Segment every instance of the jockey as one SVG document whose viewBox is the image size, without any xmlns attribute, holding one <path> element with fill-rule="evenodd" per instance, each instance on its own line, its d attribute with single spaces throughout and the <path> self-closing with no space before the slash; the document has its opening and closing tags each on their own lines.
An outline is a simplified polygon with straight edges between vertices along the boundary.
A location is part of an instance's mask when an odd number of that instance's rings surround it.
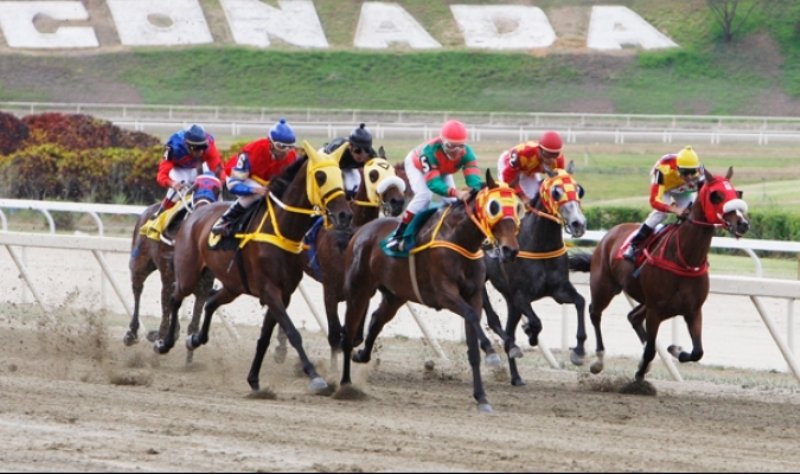
<svg viewBox="0 0 800 474">
<path fill-rule="evenodd" d="M 295 148 L 296 137 L 293 128 L 282 118 L 269 129 L 268 137 L 258 139 L 243 146 L 238 154 L 231 157 L 226 164 L 227 178 L 226 185 L 230 193 L 236 195 L 237 199 L 217 221 L 211 229 L 212 233 L 228 236 L 233 222 L 244 214 L 247 208 L 267 195 L 269 181 L 280 174 L 283 170 L 296 161 L 297 157 L 297 152 Z"/>
<path fill-rule="evenodd" d="M 698 156 L 691 146 L 687 146 L 678 153 L 665 155 L 658 160 L 651 171 L 650 204 L 653 209 L 631 241 L 623 256 L 630 261 L 634 261 L 634 256 L 636 249 L 670 213 L 677 215 L 683 218 L 687 217 L 692 202 L 695 198 L 699 185 L 704 179 L 703 167 Z"/>
<path fill-rule="evenodd" d="M 540 174 L 547 169 L 565 169 L 565 158 L 562 152 L 563 140 L 557 131 L 545 131 L 541 136 L 538 142 L 534 141 L 528 141 L 517 145 L 501 154 L 498 160 L 498 175 L 501 181 L 513 186 L 516 181 L 516 189 L 521 198 L 529 202 L 534 200 L 537 196 L 541 181 Z"/>
<path fill-rule="evenodd" d="M 167 194 L 153 218 L 157 217 L 163 211 L 172 208 L 180 198 L 179 192 L 189 188 L 194 182 L 198 175 L 198 168 L 202 164 L 216 176 L 221 179 L 224 177 L 220 156 L 213 137 L 205 131 L 203 127 L 197 124 L 193 124 L 175 133 L 167 140 L 163 157 L 158 169 L 157 180 L 158 184 L 168 189 Z"/>
<path fill-rule="evenodd" d="M 466 200 L 470 194 L 470 189 L 458 191 L 455 186 L 453 175 L 457 170 L 462 170 L 467 186 L 478 191 L 482 184 L 476 156 L 471 147 L 466 144 L 468 133 L 464 123 L 451 119 L 443 124 L 439 136 L 412 149 L 406 157 L 404 163 L 407 176 L 414 195 L 401 218 L 401 222 L 386 245 L 387 249 L 402 252 L 404 231 L 415 215 L 428 207 L 434 194 L 441 196 L 445 201 Z"/>
<path fill-rule="evenodd" d="M 360 123 L 350 134 L 347 138 L 343 137 L 337 138 L 326 144 L 323 150 L 326 154 L 331 154 L 347 141 L 348 145 L 341 157 L 339 161 L 339 165 L 342 170 L 345 190 L 347 199 L 352 199 L 355 195 L 360 185 L 361 176 L 358 170 L 363 167 L 366 162 L 378 155 L 372 145 L 373 141 L 371 133 L 366 128 L 364 123 Z"/>
</svg>

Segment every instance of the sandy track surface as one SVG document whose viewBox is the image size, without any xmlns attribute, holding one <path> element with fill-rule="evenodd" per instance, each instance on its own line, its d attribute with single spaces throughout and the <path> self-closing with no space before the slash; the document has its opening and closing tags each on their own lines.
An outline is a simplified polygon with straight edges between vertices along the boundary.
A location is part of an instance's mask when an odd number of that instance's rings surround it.
<svg viewBox="0 0 800 474">
<path fill-rule="evenodd" d="M 656 371 L 651 378 L 657 396 L 625 395 L 616 391 L 633 369 L 630 360 L 610 359 L 603 376 L 588 376 L 585 368 L 558 370 L 546 369 L 541 357 L 530 355 L 519 360 L 526 387 L 511 387 L 506 372 L 481 366 L 494 415 L 477 413 L 463 344 L 444 342 L 451 362 L 437 361 L 433 371 L 423 369 L 433 352 L 417 340 L 401 338 L 383 339 L 371 364 L 356 367 L 355 386 L 364 397 L 319 396 L 308 393 L 308 379 L 298 373 L 295 354 L 291 350 L 285 364 L 275 364 L 271 351 L 261 373 L 263 393 L 253 398 L 245 381 L 258 329 L 241 327 L 244 342 L 236 342 L 217 326 L 209 344 L 196 351 L 193 365 L 184 365 L 185 350 L 180 345 L 165 357 L 154 354 L 148 342 L 125 348 L 120 339 L 125 323 L 120 317 L 77 310 L 61 310 L 58 323 L 47 322 L 37 310 L 23 305 L 3 305 L 0 315 L 0 467 L 10 471 L 207 471 L 461 471 L 466 470 L 627 471 L 795 471 L 800 469 L 800 391 L 782 374 L 681 367 L 689 382 L 670 382 Z M 321 333 L 304 332 L 304 344 L 328 382 L 336 385 L 337 377 L 328 372 L 328 351 Z"/>
</svg>

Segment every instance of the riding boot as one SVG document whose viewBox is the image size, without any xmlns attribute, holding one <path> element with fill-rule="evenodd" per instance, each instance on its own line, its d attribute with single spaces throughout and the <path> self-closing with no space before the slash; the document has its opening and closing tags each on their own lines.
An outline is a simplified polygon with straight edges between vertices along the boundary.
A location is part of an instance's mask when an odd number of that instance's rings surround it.
<svg viewBox="0 0 800 474">
<path fill-rule="evenodd" d="M 634 263 L 635 258 L 635 254 L 638 246 L 653 232 L 653 228 L 650 227 L 646 224 L 642 224 L 639 229 L 636 235 L 632 239 L 629 246 L 626 250 L 623 255 L 624 258 Z"/>
<path fill-rule="evenodd" d="M 386 246 L 387 250 L 398 252 L 404 252 L 404 242 L 403 235 L 406 228 L 408 224 L 404 222 L 401 222 L 387 242 Z"/>
<path fill-rule="evenodd" d="M 232 224 L 240 217 L 243 215 L 246 210 L 237 200 L 216 222 L 210 232 L 227 237 L 230 236 Z"/>
</svg>

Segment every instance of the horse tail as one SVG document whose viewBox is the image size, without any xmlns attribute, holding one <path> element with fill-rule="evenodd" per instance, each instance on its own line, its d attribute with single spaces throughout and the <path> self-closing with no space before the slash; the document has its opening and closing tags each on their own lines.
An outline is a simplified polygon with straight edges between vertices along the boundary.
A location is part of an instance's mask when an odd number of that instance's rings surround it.
<svg viewBox="0 0 800 474">
<path fill-rule="evenodd" d="M 585 272 L 590 272 L 590 265 L 592 257 L 592 253 L 582 252 L 576 252 L 568 255 L 568 265 L 570 271 Z"/>
</svg>

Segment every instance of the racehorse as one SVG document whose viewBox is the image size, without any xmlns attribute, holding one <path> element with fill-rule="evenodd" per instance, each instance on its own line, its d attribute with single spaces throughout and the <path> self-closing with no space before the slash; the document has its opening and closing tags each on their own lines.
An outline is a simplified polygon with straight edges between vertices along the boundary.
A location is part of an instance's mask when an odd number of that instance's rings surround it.
<svg viewBox="0 0 800 474">
<path fill-rule="evenodd" d="M 503 183 L 497 184 L 487 169 L 487 183 L 481 191 L 472 193 L 467 202 L 458 202 L 436 210 L 421 227 L 417 235 L 418 242 L 428 242 L 411 250 L 407 258 L 391 257 L 385 253 L 382 242 L 397 227 L 397 218 L 382 218 L 369 222 L 356 231 L 347 248 L 345 257 L 346 267 L 345 290 L 348 302 L 345 319 L 345 331 L 342 345 L 344 363 L 341 381 L 342 387 L 351 383 L 350 364 L 352 350 L 366 315 L 371 298 L 379 288 L 383 299 L 377 310 L 373 313 L 363 349 L 352 356 L 353 362 L 368 363 L 376 339 L 384 325 L 390 321 L 405 302 L 412 301 L 437 309 L 445 308 L 464 318 L 468 354 L 473 376 L 473 393 L 480 411 L 491 412 L 480 374 L 479 334 L 481 310 L 481 293 L 485 280 L 485 267 L 483 263 L 481 247 L 485 239 L 489 240 L 501 259 L 512 260 L 518 252 L 517 236 L 523 205 L 512 189 Z"/>
<path fill-rule="evenodd" d="M 221 190 L 221 181 L 213 175 L 201 174 L 186 193 L 180 192 L 181 200 L 175 207 L 161 214 L 166 222 L 166 226 L 163 231 L 151 230 L 153 226 L 147 223 L 159 208 L 160 203 L 156 203 L 146 208 L 138 218 L 133 230 L 131 252 L 129 263 L 134 300 L 133 314 L 127 331 L 123 339 L 124 344 L 128 346 L 138 343 L 140 303 L 145 281 L 153 271 L 158 270 L 160 274 L 162 287 L 161 294 L 162 320 L 158 331 L 150 331 L 147 335 L 147 339 L 153 342 L 159 338 L 163 338 L 169 325 L 169 301 L 172 291 L 174 279 L 173 258 L 173 241 L 179 227 L 198 207 L 218 201 Z M 206 295 L 213 285 L 213 277 L 204 279 L 195 291 L 195 303 L 188 331 L 189 335 L 196 332 L 199 322 L 199 317 Z"/>
<path fill-rule="evenodd" d="M 174 344 L 174 328 L 177 324 L 178 311 L 184 298 L 193 291 L 204 271 L 210 271 L 221 283 L 221 288 L 213 291 L 206 301 L 201 330 L 187 339 L 187 348 L 194 349 L 207 342 L 211 319 L 217 308 L 232 301 L 243 293 L 258 297 L 261 305 L 268 306 L 247 381 L 253 391 L 259 391 L 259 371 L 276 323 L 282 328 L 301 359 L 304 371 L 311 380 L 310 387 L 313 392 L 327 389 L 327 383 L 319 375 L 303 349 L 301 336 L 287 314 L 286 308 L 302 277 L 302 238 L 311 223 L 311 216 L 322 214 L 326 224 L 338 229 L 347 229 L 351 224 L 352 210 L 344 197 L 342 174 L 337 162 L 344 150 L 345 144 L 330 155 L 316 151 L 308 142 L 304 142 L 305 156 L 300 158 L 269 183 L 269 195 L 252 208 L 252 213 L 233 237 L 218 241 L 210 233 L 211 227 L 227 208 L 228 204 L 222 203 L 201 207 L 178 231 L 175 248 L 175 289 L 172 296 L 170 329 L 163 340 L 158 340 L 154 348 L 158 353 L 166 353 Z"/>
<path fill-rule="evenodd" d="M 405 183 L 395 175 L 395 168 L 386 160 L 384 148 L 380 146 L 377 157 L 367 162 L 359 171 L 362 175 L 361 183 L 351 203 L 353 210 L 352 228 L 343 231 L 320 229 L 313 240 L 313 257 L 310 250 L 304 253 L 305 273 L 322 283 L 328 327 L 328 339 L 331 349 L 331 368 L 336 366 L 336 352 L 341 350 L 342 327 L 338 315 L 338 303 L 345 300 L 344 289 L 344 252 L 349 240 L 356 228 L 379 217 L 381 211 L 388 216 L 397 216 L 402 213 L 405 202 Z"/>
<path fill-rule="evenodd" d="M 628 318 L 644 347 L 642 358 L 635 374 L 635 381 L 642 382 L 656 353 L 656 339 L 660 325 L 664 320 L 683 314 L 693 346 L 691 353 L 673 344 L 667 350 L 681 362 L 698 361 L 703 357 L 702 336 L 702 308 L 709 291 L 708 263 L 707 258 L 716 227 L 723 227 L 737 239 L 749 230 L 746 204 L 730 182 L 733 172 L 732 166 L 725 176 L 714 176 L 704 169 L 704 181 L 700 184 L 696 200 L 693 204 L 686 219 L 664 227 L 644 242 L 642 253 L 633 264 L 621 256 L 639 225 L 633 223 L 619 224 L 605 234 L 589 258 L 587 254 L 570 257 L 570 269 L 590 272 L 591 301 L 589 311 L 596 335 L 596 354 L 598 359 L 590 368 L 593 373 L 602 372 L 604 349 L 600 324 L 603 311 L 614 297 L 623 290 L 639 304 L 628 313 Z"/>
<path fill-rule="evenodd" d="M 585 301 L 569 280 L 569 273 L 567 249 L 564 243 L 562 228 L 573 237 L 581 237 L 586 229 L 586 219 L 581 208 L 583 189 L 573 178 L 568 171 L 559 169 L 547 172 L 548 176 L 541 182 L 538 195 L 529 206 L 529 211 L 522 219 L 519 239 L 520 251 L 513 262 L 503 263 L 488 253 L 485 257 L 487 278 L 503 296 L 507 305 L 507 318 L 505 330 L 501 330 L 499 317 L 492 307 L 485 286 L 483 292 L 483 303 L 489 325 L 498 335 L 507 335 L 504 347 L 508 356 L 512 385 L 525 385 L 518 372 L 515 358 L 522 355 L 515 343 L 515 333 L 522 314 L 529 320 L 524 327 L 532 347 L 538 345 L 538 335 L 542 328 L 541 322 L 529 303 L 548 296 L 560 304 L 569 303 L 575 305 L 577 313 L 577 346 L 572 350 L 571 359 L 574 364 L 581 365 L 585 354 L 584 343 L 586 338 L 584 309 Z"/>
</svg>

